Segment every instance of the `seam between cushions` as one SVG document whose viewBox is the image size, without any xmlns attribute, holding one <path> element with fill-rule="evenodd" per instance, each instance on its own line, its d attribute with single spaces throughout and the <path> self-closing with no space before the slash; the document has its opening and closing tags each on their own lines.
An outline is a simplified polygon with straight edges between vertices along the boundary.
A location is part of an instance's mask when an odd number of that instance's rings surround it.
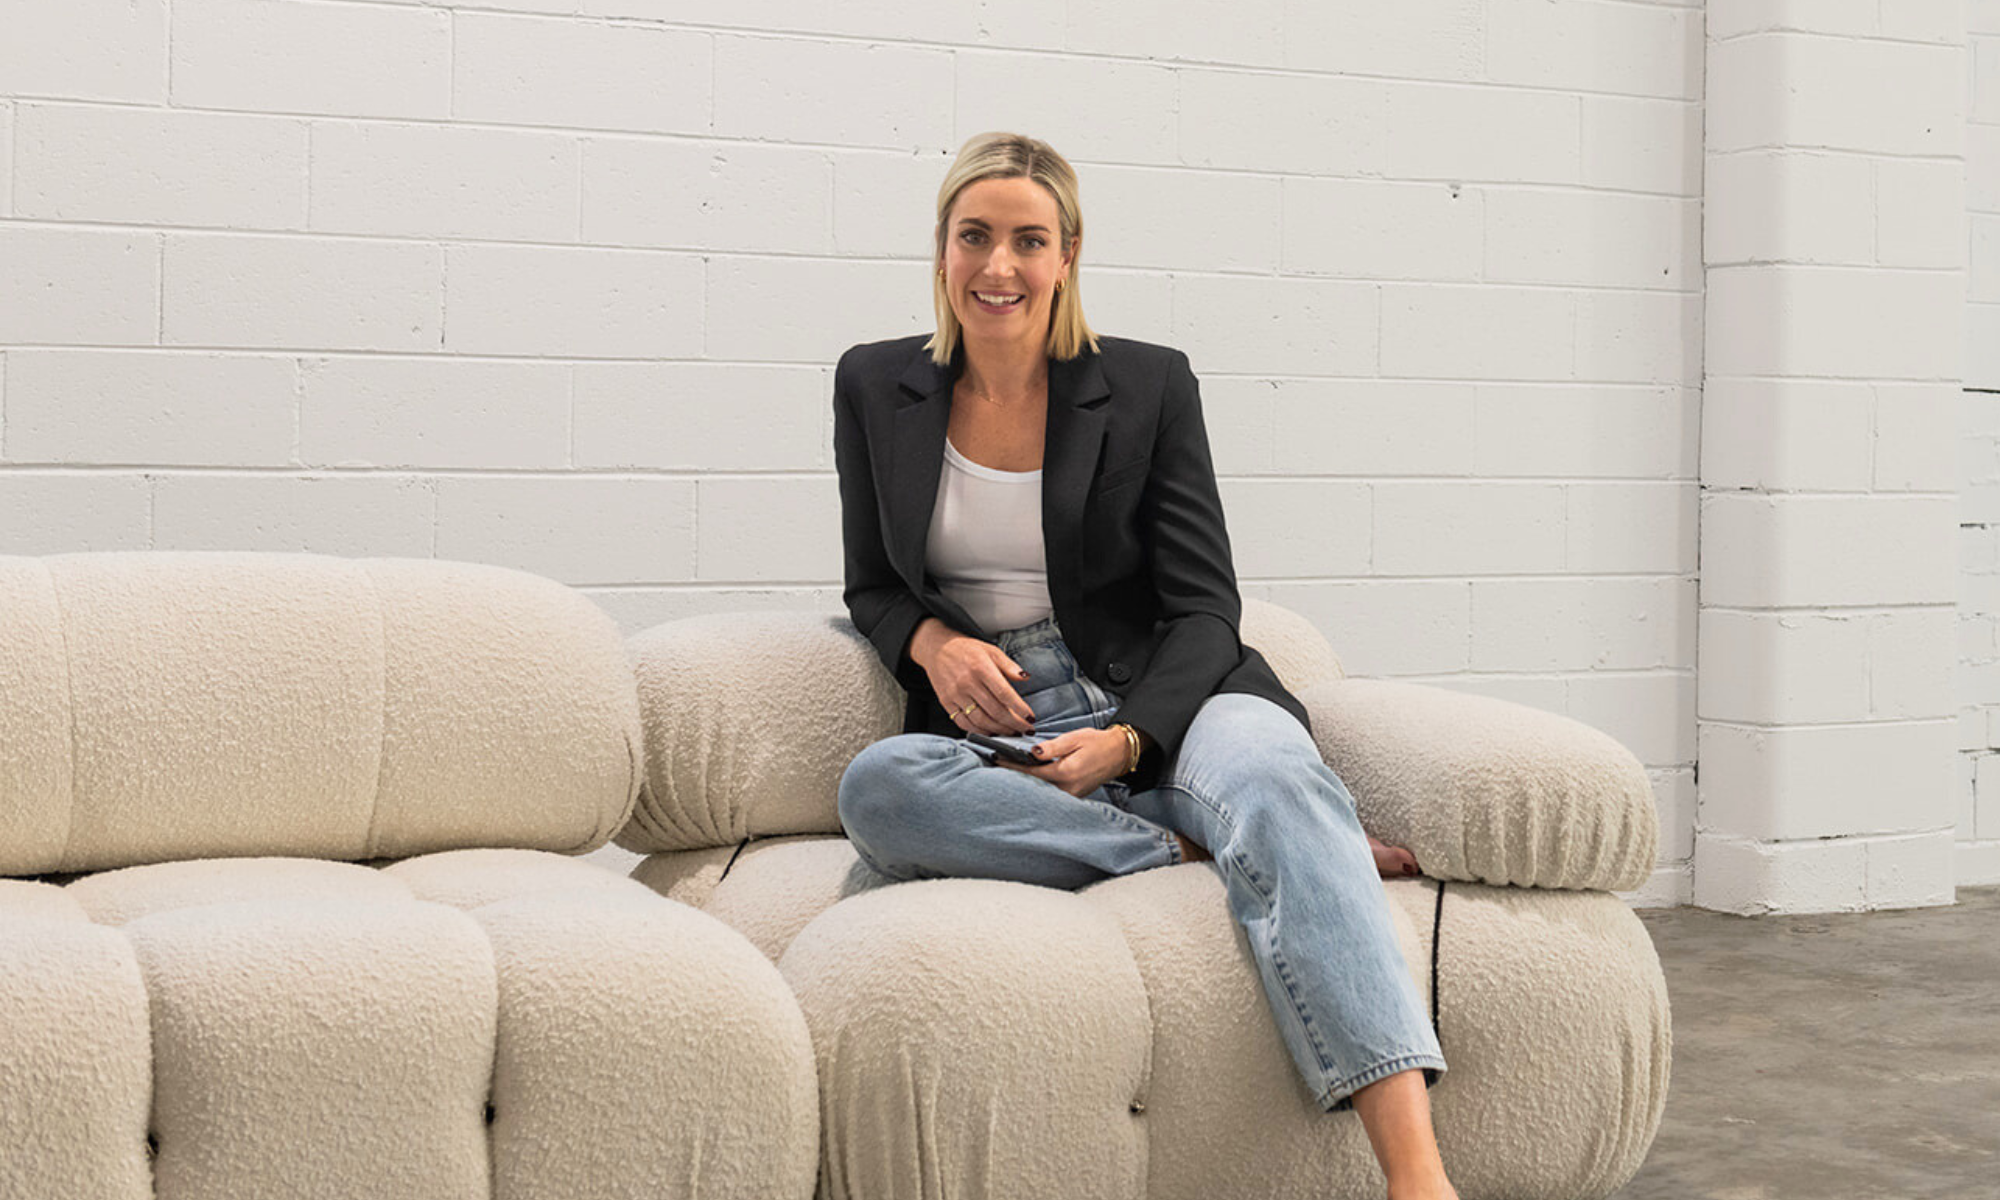
<svg viewBox="0 0 2000 1200">
<path fill-rule="evenodd" d="M 374 599 L 378 625 L 381 666 L 380 701 L 378 708 L 378 727 L 377 772 L 370 799 L 370 810 L 362 848 L 362 858 L 376 858 L 376 829 L 380 814 L 380 806 L 386 758 L 388 682 L 388 646 L 386 614 L 379 589 L 368 564 L 359 564 L 357 573 Z"/>
<path fill-rule="evenodd" d="M 63 649 L 62 655 L 69 741 L 69 798 L 63 843 L 55 868 L 59 873 L 70 870 L 72 849 L 76 826 L 78 763 L 76 701 L 74 687 L 74 673 L 68 624 L 54 574 L 44 559 L 38 563 L 47 581 Z"/>
</svg>

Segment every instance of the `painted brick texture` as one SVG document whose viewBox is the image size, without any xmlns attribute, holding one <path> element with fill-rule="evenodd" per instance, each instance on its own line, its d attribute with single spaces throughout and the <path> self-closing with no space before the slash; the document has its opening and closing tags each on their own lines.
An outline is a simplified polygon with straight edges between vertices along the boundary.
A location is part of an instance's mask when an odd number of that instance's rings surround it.
<svg viewBox="0 0 2000 1200">
<path fill-rule="evenodd" d="M 2000 883 L 2000 560 L 2000 368 L 2000 1 L 1968 0 L 1968 103 L 1965 156 L 1968 239 L 1966 314 L 1966 387 L 1961 400 L 1958 447 L 1960 588 L 1958 595 L 1958 743 L 1961 759 L 1954 783 L 1957 872 L 1960 885 Z"/>
<path fill-rule="evenodd" d="M 1965 9 L 1955 0 L 1899 4 L 1716 0 L 1707 6 L 1705 238 L 1706 286 L 1698 643 L 1699 796 L 1695 821 L 1694 902 L 1746 913 L 1950 904 L 1959 877 L 1954 808 L 1959 572 L 1957 470 L 1951 459 L 1967 360 Z"/>
</svg>

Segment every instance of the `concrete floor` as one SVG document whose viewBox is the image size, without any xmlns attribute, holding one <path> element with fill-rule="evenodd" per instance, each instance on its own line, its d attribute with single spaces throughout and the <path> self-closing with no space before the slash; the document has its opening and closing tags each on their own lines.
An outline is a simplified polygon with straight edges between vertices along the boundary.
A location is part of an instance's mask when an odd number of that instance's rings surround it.
<svg viewBox="0 0 2000 1200">
<path fill-rule="evenodd" d="M 1674 1058 L 1665 1118 L 1644 1167 L 1614 1200 L 2000 1200 L 2000 888 L 1961 889 L 1954 907 L 1864 914 L 1739 918 L 1690 908 L 1639 910 L 1662 959 L 1672 1007 Z"/>
</svg>

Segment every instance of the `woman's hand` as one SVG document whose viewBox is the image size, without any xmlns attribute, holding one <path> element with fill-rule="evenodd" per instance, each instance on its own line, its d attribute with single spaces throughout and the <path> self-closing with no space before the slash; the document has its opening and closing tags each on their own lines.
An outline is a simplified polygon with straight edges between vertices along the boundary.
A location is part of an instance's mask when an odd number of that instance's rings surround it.
<svg viewBox="0 0 2000 1200">
<path fill-rule="evenodd" d="M 926 617 L 911 638 L 910 657 L 926 670 L 935 693 L 957 726 L 992 736 L 1017 735 L 1033 731 L 1034 713 L 1011 681 L 1028 679 L 1030 675 L 994 644 L 959 633 L 934 617 Z"/>
<path fill-rule="evenodd" d="M 1103 784 L 1123 773 L 1129 750 L 1129 742 L 1120 730 L 1085 728 L 1071 731 L 1037 744 L 1032 751 L 1047 760 L 1044 765 L 1031 767 L 995 757 L 995 763 L 1041 778 L 1078 797 L 1086 796 Z"/>
</svg>

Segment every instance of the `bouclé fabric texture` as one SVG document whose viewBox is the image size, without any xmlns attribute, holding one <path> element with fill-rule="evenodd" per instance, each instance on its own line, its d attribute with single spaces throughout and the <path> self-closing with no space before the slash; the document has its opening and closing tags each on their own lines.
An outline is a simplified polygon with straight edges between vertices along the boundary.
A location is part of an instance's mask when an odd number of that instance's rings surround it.
<svg viewBox="0 0 2000 1200">
<path fill-rule="evenodd" d="M 0 875 L 72 872 L 214 856 L 275 854 L 361 861 L 469 846 L 513 846 L 581 853 L 604 843 L 627 818 L 641 782 L 637 700 L 622 643 L 607 616 L 580 593 L 524 572 L 471 564 L 260 553 L 106 553 L 0 559 Z"/>
<path fill-rule="evenodd" d="M 0 876 L 0 904 L 0 1198 L 30 1200 L 339 1200 L 493 1198 L 807 1200 L 816 1182 L 819 1115 L 810 1034 L 773 961 L 720 920 L 572 855 L 599 846 L 626 820 L 642 781 L 637 690 L 616 628 L 583 594 L 521 572 L 461 563 L 257 554 L 107 554 L 0 560 Z"/>
<path fill-rule="evenodd" d="M 1380 1196 L 1380 1175 L 1356 1115 L 1322 1113 L 1311 1101 L 1273 1024 L 1249 948 L 1209 864 L 1188 864 L 1107 880 L 1074 893 L 982 879 L 893 883 L 861 864 L 845 838 L 754 841 L 718 880 L 715 850 L 653 856 L 636 876 L 693 896 L 775 958 L 800 1001 L 816 1047 L 823 1119 L 822 1196 L 856 1199 L 1079 1196 L 1159 1200 L 1250 1200 Z M 1671 1057 L 1670 1014 L 1659 962 L 1642 924 L 1621 900 L 1605 892 L 1447 884 L 1440 912 L 1437 880 L 1388 881 L 1391 917 L 1419 997 L 1430 1004 L 1433 927 L 1437 929 L 1439 1035 L 1450 1069 L 1431 1092 L 1442 1153 L 1463 1196 L 1606 1197 L 1637 1172 L 1663 1114 Z"/>
<path fill-rule="evenodd" d="M 1658 824 L 1651 785 L 1640 762 L 1614 739 L 1573 719 L 1497 699 L 1395 681 L 1349 679 L 1316 685 L 1301 692 L 1322 757 L 1342 778 L 1354 796 L 1362 822 L 1377 838 L 1409 848 L 1427 874 L 1439 878 L 1541 888 L 1636 889 L 1654 867 Z"/>
<path fill-rule="evenodd" d="M 305 859 L 247 858 L 137 866 L 57 885 L 0 880 L 0 1196 L 119 1200 L 152 1197 L 498 1197 L 806 1199 L 816 1173 L 818 1109 L 809 1033 L 775 965 L 718 920 L 586 862 L 541 851 L 496 849 L 442 852 L 378 868 Z"/>
</svg>

